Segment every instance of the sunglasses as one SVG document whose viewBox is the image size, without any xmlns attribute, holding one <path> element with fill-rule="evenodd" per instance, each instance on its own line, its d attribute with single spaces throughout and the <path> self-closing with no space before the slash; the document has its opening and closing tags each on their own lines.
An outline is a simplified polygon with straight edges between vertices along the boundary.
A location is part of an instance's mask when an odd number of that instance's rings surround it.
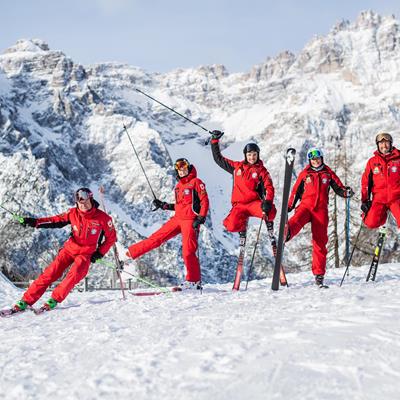
<svg viewBox="0 0 400 400">
<path fill-rule="evenodd" d="M 317 150 L 313 150 L 308 153 L 308 158 L 309 160 L 319 158 L 323 157 L 322 156 L 322 155 L 321 151 Z"/>
</svg>

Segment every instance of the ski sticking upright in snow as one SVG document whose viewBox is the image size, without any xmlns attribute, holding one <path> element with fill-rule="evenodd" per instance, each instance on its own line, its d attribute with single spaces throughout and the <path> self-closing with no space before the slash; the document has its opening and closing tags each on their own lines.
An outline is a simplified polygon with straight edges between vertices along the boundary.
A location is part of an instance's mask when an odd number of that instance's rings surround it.
<svg viewBox="0 0 400 400">
<path fill-rule="evenodd" d="M 239 234 L 240 236 L 239 249 L 240 247 L 238 260 L 234 282 L 232 290 L 237 290 L 237 292 L 240 288 L 241 278 L 243 274 L 244 266 L 245 247 L 246 243 L 246 232 L 240 232 Z"/>
<path fill-rule="evenodd" d="M 284 245 L 286 238 L 287 229 L 288 203 L 292 176 L 295 158 L 296 150 L 290 147 L 287 151 L 285 159 L 285 172 L 281 214 L 279 233 L 277 250 L 276 251 L 275 264 L 274 271 L 271 288 L 273 290 L 279 290 L 280 277 L 283 254 Z"/>
<path fill-rule="evenodd" d="M 378 265 L 384 242 L 387 233 L 385 225 L 379 229 L 378 241 L 377 242 L 372 260 L 368 274 L 366 278 L 367 283 L 370 280 L 375 281 Z"/>
</svg>

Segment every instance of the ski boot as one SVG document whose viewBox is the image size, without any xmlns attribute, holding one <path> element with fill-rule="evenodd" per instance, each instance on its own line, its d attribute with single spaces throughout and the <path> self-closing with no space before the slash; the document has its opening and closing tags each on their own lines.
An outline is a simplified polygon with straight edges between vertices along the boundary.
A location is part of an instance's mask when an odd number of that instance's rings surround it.
<svg viewBox="0 0 400 400">
<path fill-rule="evenodd" d="M 28 305 L 25 301 L 21 299 L 22 300 L 17 301 L 11 308 L 2 310 L 0 312 L 0 317 L 6 317 L 10 316 L 14 314 L 23 312 L 27 309 Z"/>
<path fill-rule="evenodd" d="M 34 312 L 36 314 L 41 314 L 41 313 L 49 311 L 53 309 L 57 306 L 58 302 L 52 298 L 49 298 L 39 309 L 35 309 Z"/>
<path fill-rule="evenodd" d="M 183 290 L 198 290 L 202 291 L 203 287 L 202 286 L 201 281 L 193 282 L 188 281 L 184 281 L 180 286 L 180 289 Z"/>
<path fill-rule="evenodd" d="M 319 275 L 315 275 L 315 284 L 318 285 L 319 288 L 328 288 L 328 286 L 324 284 L 324 275 L 320 274 Z"/>
</svg>

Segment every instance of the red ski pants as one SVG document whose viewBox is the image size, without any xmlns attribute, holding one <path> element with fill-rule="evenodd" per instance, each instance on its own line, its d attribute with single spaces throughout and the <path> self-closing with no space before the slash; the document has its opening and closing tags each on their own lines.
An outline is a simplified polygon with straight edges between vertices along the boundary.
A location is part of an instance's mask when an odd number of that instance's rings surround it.
<svg viewBox="0 0 400 400">
<path fill-rule="evenodd" d="M 223 224 L 228 232 L 241 232 L 246 231 L 248 221 L 249 217 L 254 217 L 263 218 L 264 216 L 261 207 L 261 200 L 257 200 L 252 202 L 244 204 L 242 203 L 238 203 L 234 204 L 230 212 L 223 222 Z M 276 209 L 274 205 L 273 205 L 266 218 L 269 221 L 273 221 L 276 215 Z"/>
<path fill-rule="evenodd" d="M 196 282 L 201 280 L 201 275 L 199 261 L 196 252 L 198 247 L 197 232 L 192 225 L 194 220 L 181 220 L 175 217 L 172 217 L 159 229 L 147 238 L 129 247 L 129 252 L 132 258 L 135 259 L 156 248 L 177 235 L 181 232 L 182 238 L 182 254 L 186 269 L 186 280 L 192 282 Z"/>
<path fill-rule="evenodd" d="M 328 217 L 328 210 L 325 208 L 310 211 L 308 208 L 299 206 L 296 210 L 294 215 L 288 220 L 288 225 L 291 240 L 307 223 L 311 222 L 312 240 L 313 249 L 312 256 L 312 271 L 314 275 L 324 275 L 326 271 L 326 264 L 327 250 L 326 245 L 328 241 L 328 234 L 327 236 L 329 218 Z"/>
<path fill-rule="evenodd" d="M 51 297 L 59 303 L 63 301 L 74 287 L 78 283 L 87 275 L 90 264 L 90 255 L 72 255 L 62 248 L 52 263 L 48 265 L 41 275 L 33 282 L 24 294 L 22 299 L 32 306 L 43 294 L 50 285 L 61 277 L 66 269 L 72 264 L 73 264 L 66 276 L 52 292 Z"/>
<path fill-rule="evenodd" d="M 387 213 L 389 209 L 396 220 L 399 230 L 400 228 L 400 199 L 394 201 L 389 204 L 382 203 L 378 203 L 373 201 L 370 209 L 367 214 L 364 218 L 364 224 L 370 229 L 374 229 L 379 227 L 385 224 L 387 219 Z"/>
</svg>

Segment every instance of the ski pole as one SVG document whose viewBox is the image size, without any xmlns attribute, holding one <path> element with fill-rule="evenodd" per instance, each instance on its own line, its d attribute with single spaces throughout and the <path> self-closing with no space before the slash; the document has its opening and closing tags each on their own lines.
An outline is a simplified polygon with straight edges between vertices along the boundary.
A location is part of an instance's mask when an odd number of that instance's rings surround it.
<svg viewBox="0 0 400 400">
<path fill-rule="evenodd" d="M 261 218 L 260 224 L 258 230 L 256 240 L 253 251 L 250 265 L 248 270 L 246 283 L 245 290 L 247 290 L 248 284 L 252 273 L 254 262 L 255 255 L 257 247 L 259 240 L 261 230 L 263 222 L 263 218 Z"/>
<path fill-rule="evenodd" d="M 124 270 L 124 273 L 129 275 L 136 279 L 136 280 L 146 284 L 151 287 L 159 290 L 166 293 L 171 294 L 171 292 L 167 289 L 159 286 L 155 284 L 150 281 L 143 278 L 141 278 L 130 273 Z M 105 260 L 100 259 L 95 262 L 109 267 L 113 269 L 117 268 L 111 263 Z M 121 267 L 123 265 L 122 261 L 121 263 Z"/>
<path fill-rule="evenodd" d="M 140 166 L 144 175 L 146 179 L 154 199 L 157 199 L 150 182 L 144 169 L 137 152 L 126 127 L 124 123 L 123 126 L 123 127 L 128 137 L 133 149 Z"/>
<path fill-rule="evenodd" d="M 346 274 L 348 275 L 349 268 L 354 252 L 362 229 L 363 223 L 361 222 L 359 230 L 355 240 L 355 242 L 349 258 L 347 262 L 346 269 L 340 283 L 340 287 L 341 287 L 345 278 Z"/>
<path fill-rule="evenodd" d="M 120 265 L 121 267 L 121 262 L 119 258 L 118 250 L 116 246 L 116 244 L 114 244 L 112 248 L 113 250 L 114 259 L 116 267 L 116 273 L 118 278 L 120 282 L 121 292 L 122 290 L 123 299 L 126 300 L 125 290 L 121 274 L 119 270 Z M 105 205 L 104 194 L 105 190 L 103 186 L 102 185 L 99 189 L 100 197 L 100 201 L 103 209 L 107 214 L 107 211 Z"/>
<path fill-rule="evenodd" d="M 11 214 L 13 218 L 19 222 L 21 224 L 25 223 L 24 222 L 24 218 L 23 217 L 18 215 L 18 214 L 12 212 L 6 208 L 2 205 L 0 203 L 0 208 L 1 208 L 5 211 Z"/>
<path fill-rule="evenodd" d="M 154 101 L 159 104 L 178 115 L 186 120 L 199 127 L 210 134 L 212 134 L 212 132 L 201 125 L 197 123 L 180 113 L 156 99 L 142 91 L 136 88 L 135 90 L 140 93 Z M 207 145 L 209 144 L 210 138 L 208 138 L 205 143 Z"/>
</svg>

